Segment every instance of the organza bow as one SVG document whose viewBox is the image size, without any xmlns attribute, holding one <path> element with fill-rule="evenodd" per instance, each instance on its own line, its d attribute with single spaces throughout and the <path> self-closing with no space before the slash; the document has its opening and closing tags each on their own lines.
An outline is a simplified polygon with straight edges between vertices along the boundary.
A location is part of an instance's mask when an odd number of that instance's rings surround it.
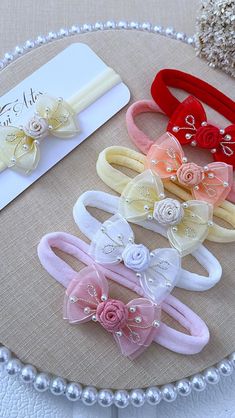
<svg viewBox="0 0 235 418">
<path fill-rule="evenodd" d="M 189 96 L 179 105 L 173 114 L 167 126 L 167 130 L 175 135 L 181 144 L 189 144 L 210 150 L 215 161 L 223 161 L 234 166 L 235 168 L 235 125 L 230 125 L 224 129 L 220 129 L 207 122 L 207 116 L 202 104 L 194 96 Z"/>
<path fill-rule="evenodd" d="M 138 175 L 134 179 L 128 183 L 121 196 L 119 202 L 119 213 L 126 219 L 133 222 L 137 221 L 154 220 L 159 224 L 167 228 L 167 234 L 170 244 L 183 256 L 192 252 L 202 243 L 208 234 L 209 227 L 214 223 L 212 221 L 213 209 L 212 205 L 202 201 L 192 200 L 182 203 L 175 199 L 169 198 L 164 198 L 164 189 L 160 177 L 149 169 Z"/>
<path fill-rule="evenodd" d="M 156 140 L 149 150 L 146 159 L 146 166 L 156 173 L 162 178 L 169 179 L 173 181 L 177 181 L 185 187 L 185 186 L 189 188 L 194 198 L 198 200 L 203 200 L 216 206 L 225 200 L 231 189 L 233 182 L 233 167 L 223 162 L 214 162 L 202 167 L 194 163 L 188 163 L 181 146 L 178 140 L 170 133 L 167 132 Z"/>
<path fill-rule="evenodd" d="M 41 140 L 50 134 L 60 138 L 69 138 L 75 136 L 79 131 L 75 116 L 75 112 L 69 104 L 61 98 L 58 99 L 43 95 L 36 101 L 36 112 L 28 121 L 25 126 L 18 127 L 10 126 L 0 127 L 0 160 L 8 167 L 22 172 L 26 175 L 36 168 L 40 158 L 39 144 Z"/>
<path fill-rule="evenodd" d="M 139 279 L 145 294 L 157 303 L 161 302 L 171 291 L 178 279 L 181 265 L 181 261 L 178 252 L 174 249 L 170 248 L 158 249 L 150 252 L 143 244 L 134 244 L 134 235 L 132 230 L 127 221 L 117 213 L 108 220 L 104 222 L 99 230 L 95 235 L 91 243 L 89 253 L 97 263 L 106 265 L 117 264 L 123 262 L 125 266 L 134 271 Z"/>
<path fill-rule="evenodd" d="M 109 298 L 108 293 L 108 283 L 102 272 L 94 266 L 89 266 L 80 271 L 77 277 L 71 281 L 66 291 L 64 302 L 64 318 L 73 324 L 79 324 L 92 320 L 101 324 L 104 329 L 112 334 L 123 355 L 132 359 L 138 356 L 151 344 L 159 326 L 160 326 L 161 308 L 146 298 L 141 298 L 135 299 L 126 304 L 119 300 Z"/>
</svg>

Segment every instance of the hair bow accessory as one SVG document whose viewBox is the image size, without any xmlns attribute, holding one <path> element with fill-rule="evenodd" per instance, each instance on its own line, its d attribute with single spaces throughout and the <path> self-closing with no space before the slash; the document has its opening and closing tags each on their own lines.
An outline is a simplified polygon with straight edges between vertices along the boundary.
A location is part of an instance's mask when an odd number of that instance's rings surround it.
<svg viewBox="0 0 235 418">
<path fill-rule="evenodd" d="M 126 304 L 119 300 L 109 298 L 108 291 L 108 283 L 103 273 L 94 266 L 89 266 L 80 271 L 76 279 L 73 279 L 67 288 L 64 301 L 64 318 L 73 324 L 78 324 L 90 321 L 99 322 L 102 327 L 107 331 L 112 334 L 123 355 L 133 359 L 140 355 L 152 342 L 160 325 L 161 312 L 161 308 L 146 298 L 141 298 L 135 299 Z"/>
<path fill-rule="evenodd" d="M 55 98 L 44 95 L 36 101 L 36 111 L 24 126 L 17 127 L 11 126 L 0 126 L 0 151 L 1 159 L 7 167 L 20 171 L 27 174 L 36 168 L 40 158 L 40 154 L 39 147 L 40 141 L 50 134 L 60 138 L 69 138 L 75 136 L 79 131 L 75 116 L 75 112 L 69 104 L 61 98 Z"/>
<path fill-rule="evenodd" d="M 231 189 L 233 182 L 233 167 L 223 162 L 216 162 L 210 163 L 204 167 L 199 166 L 193 162 L 189 163 L 178 140 L 171 134 L 167 132 L 159 138 L 156 141 L 151 147 L 146 158 L 146 165 L 162 178 L 177 181 L 182 185 L 190 189 L 194 198 L 198 200 L 203 200 L 214 205 L 218 205 L 225 200 Z"/>
<path fill-rule="evenodd" d="M 104 265 L 117 264 L 123 262 L 127 267 L 135 272 L 146 295 L 152 299 L 157 303 L 161 302 L 171 291 L 177 281 L 181 266 L 179 254 L 176 250 L 171 248 L 157 249 L 153 251 L 149 251 L 147 247 L 142 244 L 135 244 L 133 231 L 126 220 L 117 213 L 108 220 L 104 222 L 99 230 L 95 235 L 90 245 L 89 253 L 96 262 Z"/>
<path fill-rule="evenodd" d="M 189 96 L 177 107 L 170 120 L 167 127 L 168 131 L 174 134 L 181 144 L 190 144 L 197 147 L 209 149 L 213 155 L 215 161 L 223 161 L 229 164 L 235 165 L 235 125 L 231 125 L 223 129 L 221 129 L 209 123 L 208 124 L 206 113 L 201 103 L 194 96 Z"/>
<path fill-rule="evenodd" d="M 171 245 L 183 256 L 192 252 L 202 243 L 207 236 L 209 228 L 213 223 L 212 221 L 213 209 L 211 205 L 203 201 L 192 200 L 182 203 L 175 199 L 169 198 L 165 198 L 163 190 L 163 186 L 160 177 L 149 169 L 138 175 L 132 180 L 128 184 L 125 188 L 119 200 L 119 213 L 126 219 L 130 221 L 139 221 L 152 220 L 167 228 L 167 235 Z"/>
</svg>

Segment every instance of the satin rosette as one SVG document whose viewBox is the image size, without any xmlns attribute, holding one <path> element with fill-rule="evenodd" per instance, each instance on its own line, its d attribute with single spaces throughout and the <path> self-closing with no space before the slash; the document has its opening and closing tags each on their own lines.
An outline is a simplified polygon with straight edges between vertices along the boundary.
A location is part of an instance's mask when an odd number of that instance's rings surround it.
<svg viewBox="0 0 235 418">
<path fill-rule="evenodd" d="M 213 209 L 212 205 L 204 201 L 192 200 L 182 203 L 175 199 L 165 198 L 164 193 L 163 185 L 160 177 L 149 169 L 138 175 L 128 183 L 120 197 L 118 210 L 121 215 L 129 221 L 146 221 L 156 222 L 167 229 L 167 235 L 170 243 L 179 253 L 182 256 L 189 254 L 198 248 L 199 245 L 206 239 L 209 229 L 212 224 Z"/>
<path fill-rule="evenodd" d="M 87 322 L 91 320 L 98 323 L 108 332 L 112 334 L 120 350 L 123 355 L 133 359 L 140 355 L 152 342 L 157 332 L 160 325 L 161 311 L 161 307 L 146 298 L 141 298 L 135 299 L 126 304 L 119 300 L 109 298 L 108 282 L 104 275 L 97 267 L 93 265 L 85 268 L 79 272 L 76 278 L 71 281 L 66 291 L 64 302 L 64 319 L 68 320 L 70 324 L 79 324 Z"/>
<path fill-rule="evenodd" d="M 24 126 L 18 127 L 10 126 L 0 126 L 0 156 L 3 163 L 9 168 L 28 174 L 37 167 L 40 157 L 40 152 L 39 145 L 41 140 L 50 135 L 60 138 L 69 138 L 74 136 L 80 131 L 76 119 L 76 114 L 70 105 L 61 98 L 55 98 L 44 95 L 37 100 L 35 107 L 35 113 Z"/>
<path fill-rule="evenodd" d="M 170 293 L 177 281 L 180 272 L 181 262 L 178 252 L 174 249 L 170 248 L 158 249 L 150 252 L 143 244 L 134 244 L 134 235 L 132 230 L 127 221 L 117 213 L 108 220 L 104 222 L 99 230 L 95 235 L 90 245 L 89 253 L 96 263 L 108 266 L 123 262 L 124 265 L 135 272 L 146 295 L 156 303 L 161 302 Z"/>
</svg>

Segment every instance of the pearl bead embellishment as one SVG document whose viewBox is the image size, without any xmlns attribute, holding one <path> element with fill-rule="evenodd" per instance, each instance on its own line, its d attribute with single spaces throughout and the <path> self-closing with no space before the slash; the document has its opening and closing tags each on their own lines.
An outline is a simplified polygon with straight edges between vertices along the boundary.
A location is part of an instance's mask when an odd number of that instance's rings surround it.
<svg viewBox="0 0 235 418">
<path fill-rule="evenodd" d="M 141 323 L 142 322 L 142 318 L 140 316 L 136 316 L 138 317 L 135 317 L 135 322 L 137 323 Z"/>
</svg>

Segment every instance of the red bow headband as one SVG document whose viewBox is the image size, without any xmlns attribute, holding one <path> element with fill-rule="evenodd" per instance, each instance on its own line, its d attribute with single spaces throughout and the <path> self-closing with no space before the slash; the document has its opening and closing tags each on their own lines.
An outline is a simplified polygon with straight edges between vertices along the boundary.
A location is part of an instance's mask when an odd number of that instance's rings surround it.
<svg viewBox="0 0 235 418">
<path fill-rule="evenodd" d="M 170 132 L 178 139 L 181 144 L 189 144 L 203 148 L 210 149 L 215 161 L 222 161 L 232 165 L 235 169 L 235 102 L 214 87 L 196 77 L 181 71 L 172 69 L 164 69 L 157 74 L 151 86 L 151 93 L 154 100 L 170 119 L 166 130 Z M 223 129 L 222 129 L 208 122 L 205 110 L 203 106 L 198 99 L 202 100 L 205 103 L 228 119 L 233 124 Z M 185 99 L 182 103 L 170 92 L 169 87 L 173 87 L 182 89 L 193 95 Z"/>
</svg>

